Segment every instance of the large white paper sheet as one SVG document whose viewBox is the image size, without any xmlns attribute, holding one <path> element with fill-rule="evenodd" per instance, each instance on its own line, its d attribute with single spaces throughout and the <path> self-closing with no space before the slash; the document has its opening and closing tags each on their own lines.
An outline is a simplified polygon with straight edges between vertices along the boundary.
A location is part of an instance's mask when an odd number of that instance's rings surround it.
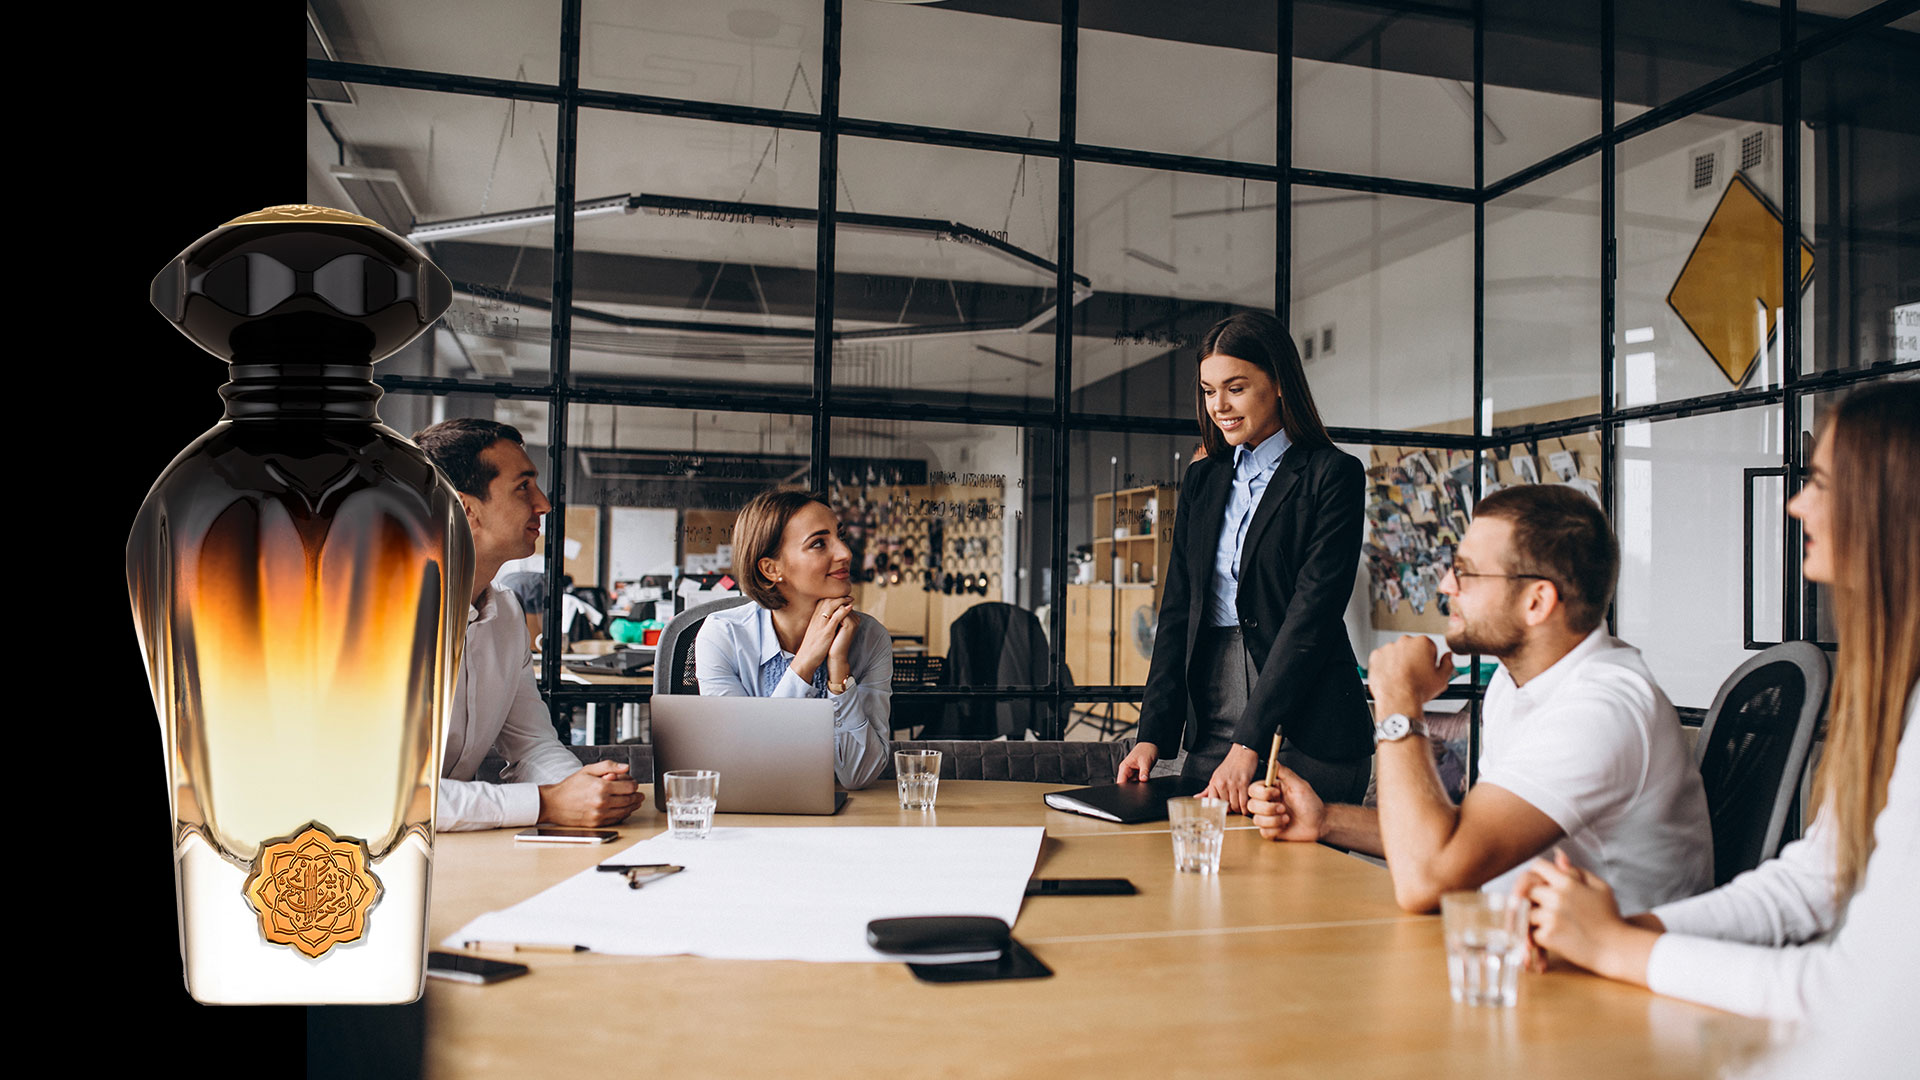
<svg viewBox="0 0 1920 1080">
<path fill-rule="evenodd" d="M 866 945 L 866 923 L 877 918 L 935 915 L 987 915 L 1014 924 L 1045 833 L 1037 827 L 875 827 L 715 828 L 705 841 L 674 840 L 663 832 L 602 861 L 626 864 L 672 863 L 687 869 L 633 891 L 622 874 L 588 870 L 510 908 L 480 916 L 447 938 L 442 945 L 459 949 L 469 940 L 587 946 L 591 951 L 625 955 L 697 955 L 718 958 L 861 962 L 894 960 Z"/>
</svg>

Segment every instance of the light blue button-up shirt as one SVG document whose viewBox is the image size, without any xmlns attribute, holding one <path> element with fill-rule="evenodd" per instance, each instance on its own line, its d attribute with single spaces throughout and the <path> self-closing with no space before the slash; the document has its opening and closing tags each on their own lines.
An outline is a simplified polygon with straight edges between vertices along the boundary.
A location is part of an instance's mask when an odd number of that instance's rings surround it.
<svg viewBox="0 0 1920 1080">
<path fill-rule="evenodd" d="M 695 649 L 696 676 L 701 695 L 804 698 L 825 696 L 834 706 L 835 777 L 850 790 L 873 784 L 889 762 L 892 653 L 889 633 L 878 620 L 862 612 L 852 616 L 858 623 L 849 652 L 850 671 L 845 692 L 837 695 L 802 679 L 790 666 L 793 656 L 781 649 L 769 610 L 753 602 L 712 613 L 700 624 Z M 769 661 L 782 655 L 787 659 L 779 678 L 770 689 L 763 682 Z M 825 672 L 824 661 L 816 671 Z"/>
<path fill-rule="evenodd" d="M 1290 444 L 1286 431 L 1282 429 L 1253 449 L 1243 444 L 1235 452 L 1235 472 L 1216 551 L 1211 624 L 1220 627 L 1238 626 L 1237 593 L 1243 546 L 1248 527 L 1271 476 Z"/>
</svg>

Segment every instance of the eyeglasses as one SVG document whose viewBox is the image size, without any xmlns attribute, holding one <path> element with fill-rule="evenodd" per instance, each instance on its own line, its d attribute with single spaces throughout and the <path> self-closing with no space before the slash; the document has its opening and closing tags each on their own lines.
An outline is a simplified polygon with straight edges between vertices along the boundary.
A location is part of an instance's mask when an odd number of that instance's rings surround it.
<svg viewBox="0 0 1920 1080">
<path fill-rule="evenodd" d="M 1443 582 L 1448 575 L 1454 577 L 1457 583 L 1474 578 L 1531 579 L 1537 580 L 1554 581 L 1551 577 L 1545 575 L 1531 574 L 1498 574 L 1471 572 L 1460 572 L 1449 566 L 1441 578 Z"/>
</svg>

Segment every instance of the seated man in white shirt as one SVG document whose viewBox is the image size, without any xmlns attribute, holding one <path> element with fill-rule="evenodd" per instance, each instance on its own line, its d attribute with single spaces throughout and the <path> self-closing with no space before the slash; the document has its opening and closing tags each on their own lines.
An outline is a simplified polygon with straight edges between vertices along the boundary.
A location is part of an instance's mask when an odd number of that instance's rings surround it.
<svg viewBox="0 0 1920 1080">
<path fill-rule="evenodd" d="M 1454 675 L 1454 662 L 1423 636 L 1407 636 L 1371 654 L 1368 681 L 1375 700 L 1378 809 L 1323 804 L 1304 780 L 1282 767 L 1276 788 L 1254 784 L 1250 807 L 1264 837 L 1329 843 L 1386 857 L 1399 904 L 1411 912 L 1433 910 L 1445 892 L 1478 888 L 1504 892 L 1532 857 L 1555 849 L 1614 884 L 1624 911 L 1639 911 L 1713 886 L 1711 834 L 1703 787 L 1684 742 L 1678 716 L 1635 649 L 1608 635 L 1603 621 L 1618 570 L 1618 546 L 1599 507 L 1574 489 L 1557 485 L 1524 485 L 1496 492 L 1481 501 L 1439 589 L 1450 601 L 1446 642 L 1452 651 L 1495 656 L 1504 662 L 1485 693 L 1480 780 L 1456 807 L 1441 784 L 1419 716 Z"/>
<path fill-rule="evenodd" d="M 607 826 L 625 819 L 640 803 L 626 765 L 600 761 L 583 767 L 559 739 L 535 682 L 526 621 L 512 593 L 491 584 L 503 564 L 534 553 L 542 516 L 552 507 L 537 486 L 537 473 L 516 428 L 488 420 L 460 418 L 433 425 L 412 437 L 458 490 L 474 542 L 474 588 L 458 682 L 449 705 L 435 819 L 438 831 L 457 831 L 548 823 L 571 826 Z M 499 784 L 476 781 L 478 768 L 490 749 L 507 760 Z"/>
</svg>

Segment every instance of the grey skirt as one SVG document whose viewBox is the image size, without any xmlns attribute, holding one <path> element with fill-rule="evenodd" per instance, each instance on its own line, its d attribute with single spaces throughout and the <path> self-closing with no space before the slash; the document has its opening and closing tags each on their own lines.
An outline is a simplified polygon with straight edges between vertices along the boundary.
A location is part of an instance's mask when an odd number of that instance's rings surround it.
<svg viewBox="0 0 1920 1080">
<path fill-rule="evenodd" d="M 1189 779 L 1208 779 L 1233 746 L 1233 735 L 1247 707 L 1251 691 L 1258 676 L 1238 627 L 1207 627 L 1197 634 L 1190 670 L 1196 680 L 1191 687 L 1196 716 L 1202 730 L 1195 746 L 1186 754 L 1181 775 Z M 1284 730 L 1279 762 L 1305 779 L 1324 803 L 1362 803 L 1373 766 L 1371 756 L 1348 761 L 1328 761 L 1308 756 L 1285 737 Z M 1267 750 L 1255 747 L 1264 761 Z M 1264 777 L 1264 763 L 1255 778 Z"/>
</svg>

